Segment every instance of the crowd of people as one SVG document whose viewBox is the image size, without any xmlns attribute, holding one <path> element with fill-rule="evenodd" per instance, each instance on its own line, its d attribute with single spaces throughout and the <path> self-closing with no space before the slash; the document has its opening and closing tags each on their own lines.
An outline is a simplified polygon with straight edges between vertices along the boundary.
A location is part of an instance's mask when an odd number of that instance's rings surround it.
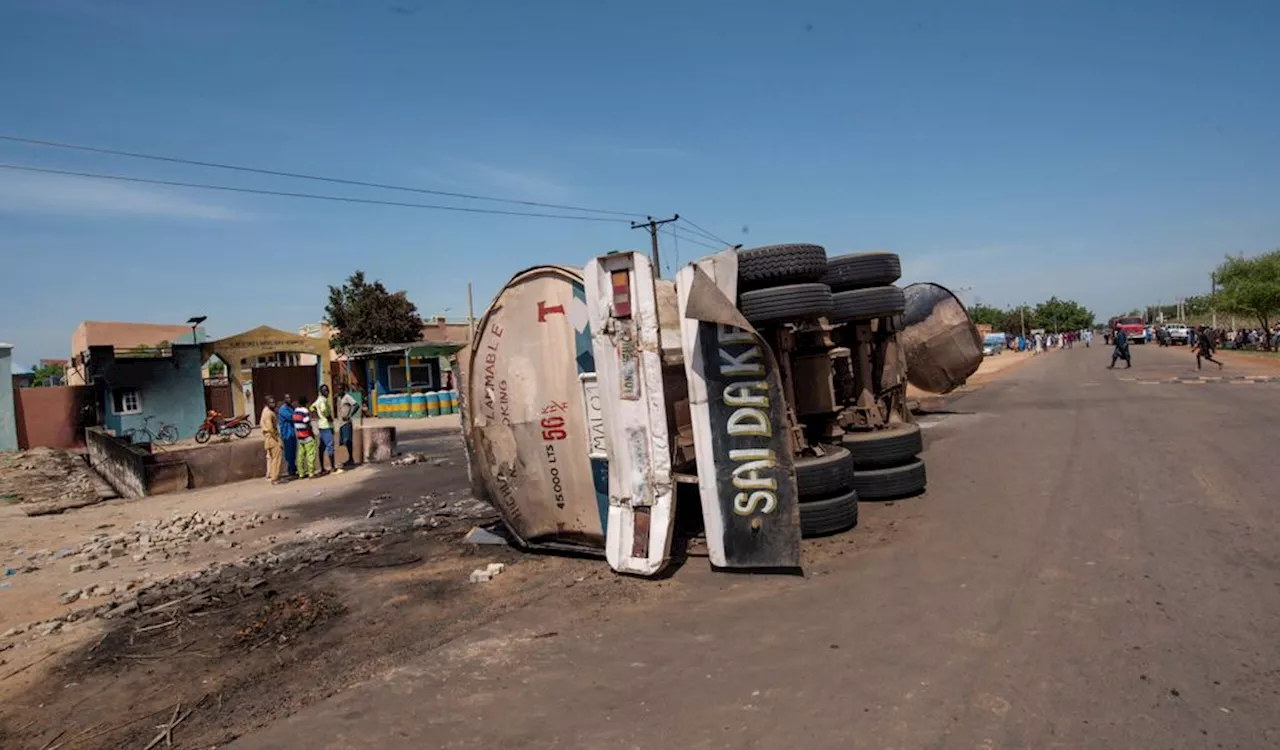
<svg viewBox="0 0 1280 750">
<path fill-rule="evenodd" d="M 1010 334 L 1006 336 L 1006 349 L 1018 352 L 1030 351 L 1034 354 L 1038 354 L 1050 349 L 1056 348 L 1065 349 L 1073 348 L 1076 343 L 1082 343 L 1087 347 L 1092 344 L 1093 331 L 1083 330 L 1081 331 L 1070 331 L 1063 333 L 1034 333 L 1027 336 Z"/>
<path fill-rule="evenodd" d="M 312 402 L 307 396 L 296 398 L 286 393 L 279 402 L 274 396 L 267 396 L 259 421 L 264 440 L 268 481 L 277 484 L 295 479 L 310 479 L 332 473 L 343 473 L 345 467 L 354 466 L 352 418 L 358 413 L 358 403 L 347 390 L 346 385 L 339 385 L 336 408 L 331 402 L 329 387 L 321 384 L 318 397 Z M 346 449 L 346 460 L 342 468 L 336 464 L 334 434 L 336 425 L 338 445 Z M 326 457 L 329 469 L 325 468 Z"/>
</svg>

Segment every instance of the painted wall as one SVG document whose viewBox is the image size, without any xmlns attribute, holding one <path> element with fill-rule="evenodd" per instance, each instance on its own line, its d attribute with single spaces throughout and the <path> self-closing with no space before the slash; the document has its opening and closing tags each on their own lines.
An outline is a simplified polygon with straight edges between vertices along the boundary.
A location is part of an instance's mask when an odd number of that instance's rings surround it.
<svg viewBox="0 0 1280 750">
<path fill-rule="evenodd" d="M 84 444 L 83 428 L 94 423 L 97 412 L 94 390 L 87 386 L 63 386 L 59 387 L 26 387 L 16 390 L 14 399 L 19 447 L 24 450 L 39 447 L 67 449 Z M 90 410 L 87 416 L 82 409 L 87 405 Z"/>
<path fill-rule="evenodd" d="M 100 356 L 104 358 L 98 379 L 101 389 L 101 400 L 105 426 L 117 434 L 142 426 L 144 416 L 152 416 L 151 430 L 159 430 L 159 422 L 174 424 L 183 439 L 192 437 L 203 421 L 205 413 L 204 391 L 201 370 L 203 360 L 200 348 L 192 346 L 173 346 L 173 357 L 163 358 L 116 359 L 106 350 L 93 349 L 93 360 L 101 361 Z M 141 399 L 141 413 L 133 415 L 114 414 L 112 390 L 121 387 L 138 388 Z"/>
<path fill-rule="evenodd" d="M 11 359 L 12 349 L 9 345 L 0 345 L 0 452 L 13 451 L 18 449 L 16 426 L 16 417 L 12 379 L 12 363 Z"/>
</svg>

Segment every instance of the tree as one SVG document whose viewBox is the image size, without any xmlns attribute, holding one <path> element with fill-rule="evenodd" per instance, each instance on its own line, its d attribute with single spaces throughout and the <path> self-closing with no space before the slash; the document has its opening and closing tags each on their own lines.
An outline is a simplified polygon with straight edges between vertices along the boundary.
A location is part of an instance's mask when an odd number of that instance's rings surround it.
<svg viewBox="0 0 1280 750">
<path fill-rule="evenodd" d="M 1272 320 L 1280 310 L 1280 248 L 1252 258 L 1228 257 L 1216 270 L 1216 277 L 1220 290 L 1216 302 L 1218 309 L 1235 314 L 1254 317 L 1262 328 L 1269 331 Z M 1265 345 L 1270 346 L 1269 337 L 1264 337 Z"/>
<path fill-rule="evenodd" d="M 219 359 L 211 361 L 208 365 L 208 371 L 211 378 L 216 378 L 223 377 L 226 372 L 226 365 Z"/>
<path fill-rule="evenodd" d="M 403 291 L 392 293 L 385 288 L 381 281 L 367 282 L 363 271 L 355 271 L 341 287 L 329 286 L 329 301 L 326 307 L 326 321 L 335 331 L 331 343 L 339 352 L 352 345 L 373 344 L 410 343 L 421 339 L 422 322 L 416 308 Z"/>
<path fill-rule="evenodd" d="M 1007 316 L 1007 312 L 997 308 L 979 303 L 976 303 L 967 308 L 968 314 L 973 323 L 978 324 L 986 324 L 992 326 L 993 330 L 999 330 Z"/>
<path fill-rule="evenodd" d="M 1040 303 L 1035 307 L 1034 316 L 1036 327 L 1056 332 L 1089 329 L 1094 325 L 1094 313 L 1088 310 L 1078 303 L 1071 300 L 1060 300 L 1055 296 L 1044 302 Z"/>
<path fill-rule="evenodd" d="M 65 376 L 65 371 L 63 366 L 56 364 L 51 363 L 38 365 L 33 371 L 33 385 L 37 387 L 52 386 L 60 383 Z"/>
</svg>

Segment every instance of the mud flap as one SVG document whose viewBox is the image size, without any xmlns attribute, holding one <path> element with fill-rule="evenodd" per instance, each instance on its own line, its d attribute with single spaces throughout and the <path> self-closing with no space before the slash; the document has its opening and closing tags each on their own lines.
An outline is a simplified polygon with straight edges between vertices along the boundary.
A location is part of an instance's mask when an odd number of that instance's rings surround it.
<svg viewBox="0 0 1280 750">
<path fill-rule="evenodd" d="M 606 557 L 611 567 L 618 572 L 649 576 L 658 573 L 668 564 L 674 523 L 674 485 L 672 475 L 670 438 L 663 380 L 657 297 L 651 263 L 646 256 L 633 252 L 605 255 L 589 262 L 584 270 L 589 325 L 596 369 L 595 381 L 608 461 L 608 516 L 606 526 Z"/>
<path fill-rule="evenodd" d="M 798 498 L 781 378 L 773 351 L 736 308 L 737 255 L 731 250 L 701 260 L 682 269 L 676 277 L 702 509 L 710 558 L 714 566 L 730 568 L 796 568 L 800 566 L 800 528 Z"/>
</svg>

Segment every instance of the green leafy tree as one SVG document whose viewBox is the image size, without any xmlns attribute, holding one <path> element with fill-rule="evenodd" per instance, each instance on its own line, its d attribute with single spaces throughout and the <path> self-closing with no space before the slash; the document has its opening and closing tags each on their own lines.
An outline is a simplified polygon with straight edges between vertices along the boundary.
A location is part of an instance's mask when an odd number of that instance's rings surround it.
<svg viewBox="0 0 1280 750">
<path fill-rule="evenodd" d="M 1046 301 L 1039 303 L 1034 310 L 1034 319 L 1037 327 L 1052 331 L 1067 331 L 1093 328 L 1095 314 L 1078 303 L 1071 300 L 1060 300 L 1055 296 Z"/>
<path fill-rule="evenodd" d="M 224 376 L 226 372 L 226 365 L 220 360 L 215 359 L 208 364 L 208 371 L 211 378 L 218 378 Z"/>
<path fill-rule="evenodd" d="M 39 387 L 51 386 L 60 382 L 65 376 L 65 371 L 62 366 L 55 364 L 43 364 L 33 369 L 33 382 L 34 386 Z"/>
<path fill-rule="evenodd" d="M 1252 258 L 1228 257 L 1216 270 L 1216 277 L 1220 290 L 1216 302 L 1219 310 L 1230 313 L 1254 318 L 1262 328 L 1270 330 L 1271 322 L 1280 311 L 1280 248 Z"/>
<path fill-rule="evenodd" d="M 998 330 L 1003 324 L 1007 316 L 1007 312 L 991 306 L 978 303 L 968 307 L 968 314 L 973 323 L 978 324 L 987 324 Z"/>
<path fill-rule="evenodd" d="M 336 331 L 330 343 L 340 352 L 350 345 L 369 344 L 411 343 L 421 339 L 422 322 L 416 308 L 403 291 L 393 293 L 388 291 L 381 281 L 367 282 L 363 271 L 355 271 L 341 287 L 329 286 L 329 301 L 326 307 L 326 322 Z"/>
<path fill-rule="evenodd" d="M 1024 329 L 1028 332 L 1035 327 L 1034 311 L 1031 307 L 1024 305 L 1019 305 L 1003 312 L 1001 321 L 998 330 L 1005 333 L 1023 335 Z"/>
</svg>

